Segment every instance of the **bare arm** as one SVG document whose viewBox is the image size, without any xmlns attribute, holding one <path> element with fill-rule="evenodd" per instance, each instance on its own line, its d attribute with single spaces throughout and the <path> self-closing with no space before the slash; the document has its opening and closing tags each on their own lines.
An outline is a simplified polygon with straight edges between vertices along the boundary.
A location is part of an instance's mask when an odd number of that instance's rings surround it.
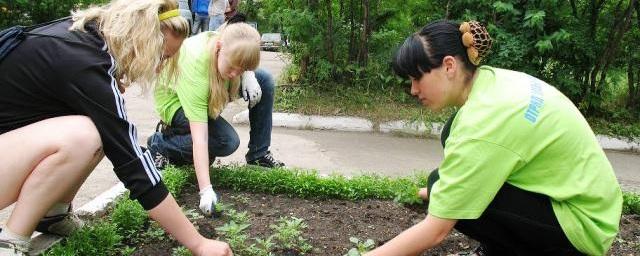
<svg viewBox="0 0 640 256">
<path fill-rule="evenodd" d="M 364 255 L 373 256 L 391 255 L 395 256 L 404 255 L 416 255 L 441 243 L 455 225 L 457 220 L 442 219 L 429 214 L 424 220 L 408 229 L 403 232 L 382 246 Z"/>
<path fill-rule="evenodd" d="M 199 190 L 202 190 L 211 184 L 209 172 L 209 163 L 208 140 L 208 124 L 199 122 L 189 122 L 192 136 L 193 146 L 193 156 L 194 166 L 198 182 Z"/>
<path fill-rule="evenodd" d="M 167 232 L 175 237 L 179 242 L 197 255 L 216 255 L 225 256 L 232 255 L 231 251 L 228 245 L 225 243 L 218 241 L 207 239 L 200 235 L 196 229 L 181 211 L 174 198 L 169 194 L 161 203 L 149 211 L 150 217 L 158 222 Z"/>
</svg>

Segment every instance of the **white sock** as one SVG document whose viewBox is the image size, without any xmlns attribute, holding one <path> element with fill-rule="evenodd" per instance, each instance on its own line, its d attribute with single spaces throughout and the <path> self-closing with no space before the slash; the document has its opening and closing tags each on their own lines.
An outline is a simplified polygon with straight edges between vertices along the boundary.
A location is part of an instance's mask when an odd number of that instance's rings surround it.
<svg viewBox="0 0 640 256">
<path fill-rule="evenodd" d="M 23 236 L 15 233 L 9 230 L 8 227 L 4 227 L 0 233 L 0 240 L 3 241 L 8 241 L 19 247 L 24 248 L 29 248 L 31 238 L 28 236 Z"/>
<path fill-rule="evenodd" d="M 70 203 L 55 203 L 51 208 L 46 214 L 45 217 L 48 217 L 60 215 L 68 213 Z"/>
</svg>

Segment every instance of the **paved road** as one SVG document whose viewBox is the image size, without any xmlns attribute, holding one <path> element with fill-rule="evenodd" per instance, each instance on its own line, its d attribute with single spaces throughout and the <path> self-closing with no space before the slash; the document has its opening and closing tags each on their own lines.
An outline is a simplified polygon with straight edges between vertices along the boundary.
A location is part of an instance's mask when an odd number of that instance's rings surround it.
<svg viewBox="0 0 640 256">
<path fill-rule="evenodd" d="M 335 172 L 347 175 L 356 175 L 362 173 L 376 173 L 381 175 L 394 176 L 408 175 L 418 171 L 430 170 L 437 167 L 442 158 L 442 151 L 439 140 L 396 136 L 373 133 L 298 130 L 274 128 L 272 139 L 272 150 L 276 157 L 291 167 L 311 168 L 327 174 Z M 140 95 L 139 91 L 133 89 L 125 94 L 129 117 L 137 124 L 140 143 L 144 144 L 147 138 L 153 131 L 158 118 L 154 111 L 151 97 Z M 621 152 L 608 151 L 607 155 L 612 163 L 623 189 L 640 192 L 640 155 Z M 104 159 L 81 188 L 73 204 L 80 206 L 89 201 L 118 182 L 112 171 L 112 165 Z M 248 135 L 248 126 L 234 125 L 241 139 L 241 146 L 233 155 L 219 159 L 223 163 L 244 163 L 244 155 L 247 151 Z M 284 64 L 282 57 L 274 53 L 263 52 L 261 67 L 268 69 L 277 77 Z M 236 113 L 246 109 L 246 104 L 240 100 L 228 105 L 223 114 L 224 119 L 231 120 Z M 10 209 L 0 210 L 0 225 L 5 223 Z"/>
</svg>

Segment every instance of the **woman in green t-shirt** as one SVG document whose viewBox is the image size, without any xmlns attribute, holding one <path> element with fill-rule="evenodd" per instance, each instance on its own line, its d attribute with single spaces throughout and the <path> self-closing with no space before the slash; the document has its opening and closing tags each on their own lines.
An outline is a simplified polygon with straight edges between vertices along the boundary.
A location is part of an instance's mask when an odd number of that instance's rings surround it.
<svg viewBox="0 0 640 256">
<path fill-rule="evenodd" d="M 481 243 L 470 255 L 604 255 L 610 247 L 618 231 L 622 202 L 621 191 L 611 166 L 588 124 L 573 103 L 553 87 L 525 73 L 478 65 L 491 49 L 492 42 L 486 28 L 476 21 L 459 24 L 447 21 L 438 21 L 429 24 L 406 39 L 394 56 L 393 67 L 397 74 L 411 80 L 411 94 L 418 98 L 422 104 L 436 111 L 449 107 L 459 108 L 443 133 L 444 158 L 439 168 L 430 175 L 428 188 L 421 189 L 419 195 L 429 202 L 428 215 L 425 219 L 367 255 L 414 255 L 438 245 L 454 228 Z"/>
</svg>

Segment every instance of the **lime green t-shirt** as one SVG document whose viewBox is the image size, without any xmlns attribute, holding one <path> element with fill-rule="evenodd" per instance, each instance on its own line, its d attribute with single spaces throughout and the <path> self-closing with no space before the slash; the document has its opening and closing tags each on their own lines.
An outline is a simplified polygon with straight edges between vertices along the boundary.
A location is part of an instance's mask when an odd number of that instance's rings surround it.
<svg viewBox="0 0 640 256">
<path fill-rule="evenodd" d="M 208 120 L 208 103 L 210 94 L 209 79 L 209 73 L 210 51 L 207 47 L 209 40 L 213 37 L 218 36 L 213 32 L 204 32 L 185 39 L 179 51 L 178 62 L 178 76 L 176 77 L 175 84 L 169 84 L 167 78 L 166 69 L 161 73 L 157 81 L 154 94 L 156 110 L 164 122 L 170 124 L 176 111 L 181 107 L 184 109 L 185 115 L 189 121 L 206 123 Z"/>
<path fill-rule="evenodd" d="M 622 205 L 622 193 L 610 163 L 585 119 L 571 101 L 555 88 L 531 76 L 518 72 L 483 66 L 478 68 L 479 73 L 466 102 L 459 110 L 452 124 L 450 135 L 447 140 L 443 160 L 439 169 L 440 179 L 433 185 L 428 213 L 441 218 L 452 219 L 478 219 L 505 182 L 524 190 L 549 196 L 555 214 L 564 232 L 575 247 L 582 252 L 591 255 L 604 255 L 610 247 L 618 231 Z"/>
</svg>

